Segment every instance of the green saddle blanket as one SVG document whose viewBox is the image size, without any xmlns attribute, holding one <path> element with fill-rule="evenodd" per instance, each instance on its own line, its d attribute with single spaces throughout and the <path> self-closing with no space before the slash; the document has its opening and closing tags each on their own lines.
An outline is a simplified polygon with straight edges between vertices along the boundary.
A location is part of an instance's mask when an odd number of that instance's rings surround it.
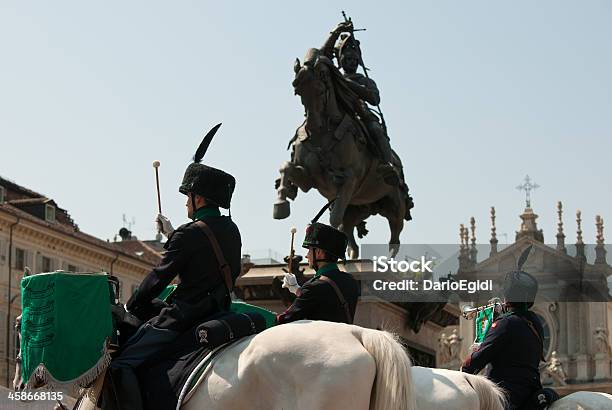
<svg viewBox="0 0 612 410">
<path fill-rule="evenodd" d="M 23 278 L 21 282 L 22 309 L 21 336 L 22 376 L 27 386 L 32 386 L 35 377 L 46 382 L 49 387 L 61 385 L 70 388 L 82 387 L 93 381 L 110 363 L 110 354 L 107 349 L 107 342 L 113 335 L 113 326 L 110 307 L 111 295 L 108 278 L 105 274 L 77 274 L 65 272 L 54 272 L 39 274 Z"/>
</svg>

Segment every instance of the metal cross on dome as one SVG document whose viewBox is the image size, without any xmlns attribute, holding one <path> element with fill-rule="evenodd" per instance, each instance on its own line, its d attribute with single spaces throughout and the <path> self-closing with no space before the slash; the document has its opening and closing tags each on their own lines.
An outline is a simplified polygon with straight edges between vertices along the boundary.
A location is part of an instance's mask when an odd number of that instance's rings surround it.
<svg viewBox="0 0 612 410">
<path fill-rule="evenodd" d="M 538 184 L 532 182 L 531 178 L 527 174 L 522 185 L 520 185 L 516 187 L 517 190 L 526 192 L 526 204 L 527 208 L 531 208 L 531 191 L 536 189 L 540 187 Z"/>
</svg>

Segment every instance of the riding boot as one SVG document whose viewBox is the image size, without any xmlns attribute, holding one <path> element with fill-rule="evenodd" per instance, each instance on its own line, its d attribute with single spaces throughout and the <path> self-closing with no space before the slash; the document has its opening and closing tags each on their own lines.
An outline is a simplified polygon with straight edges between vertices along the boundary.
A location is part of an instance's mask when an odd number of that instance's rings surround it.
<svg viewBox="0 0 612 410">
<path fill-rule="evenodd" d="M 374 138 L 375 141 L 380 153 L 381 164 L 377 168 L 378 173 L 382 175 L 386 183 L 393 186 L 397 186 L 401 182 L 398 174 L 391 162 L 392 156 L 390 144 L 385 132 L 380 124 L 376 121 L 372 121 L 368 123 L 368 130 Z"/>
<path fill-rule="evenodd" d="M 104 396 L 102 410 L 142 410 L 144 409 L 138 380 L 134 370 L 128 367 L 122 368 L 114 368 L 110 367 L 110 375 L 111 389 L 106 390 Z"/>
</svg>

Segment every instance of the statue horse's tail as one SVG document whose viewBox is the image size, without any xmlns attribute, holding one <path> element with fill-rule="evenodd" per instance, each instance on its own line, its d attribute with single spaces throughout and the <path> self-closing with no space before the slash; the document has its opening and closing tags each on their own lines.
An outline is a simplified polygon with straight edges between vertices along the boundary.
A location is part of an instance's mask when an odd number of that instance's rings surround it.
<svg viewBox="0 0 612 410">
<path fill-rule="evenodd" d="M 406 351 L 393 334 L 388 332 L 362 328 L 360 339 L 364 347 L 374 359 L 376 366 L 376 375 L 370 401 L 370 410 L 386 410 L 390 409 L 403 410 L 416 410 L 416 401 L 413 386 L 411 368 L 411 361 Z"/>
<path fill-rule="evenodd" d="M 406 183 L 403 170 L 403 165 L 399 156 L 393 149 L 392 152 L 392 162 L 396 171 L 398 174 L 401 194 L 405 202 L 405 209 L 404 220 L 408 221 L 412 220 L 411 212 L 410 212 L 414 205 L 413 199 L 410 195 L 408 186 Z"/>
</svg>

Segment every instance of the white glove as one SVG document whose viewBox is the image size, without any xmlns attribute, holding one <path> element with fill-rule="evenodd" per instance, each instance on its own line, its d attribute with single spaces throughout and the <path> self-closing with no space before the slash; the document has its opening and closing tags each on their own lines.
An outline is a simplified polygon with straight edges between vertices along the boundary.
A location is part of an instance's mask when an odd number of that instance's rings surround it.
<svg viewBox="0 0 612 410">
<path fill-rule="evenodd" d="M 291 293 L 296 294 L 300 288 L 300 287 L 297 282 L 296 276 L 294 274 L 290 273 L 285 273 L 285 275 L 283 281 L 282 288 L 287 288 Z"/>
<path fill-rule="evenodd" d="M 156 220 L 158 231 L 165 235 L 168 238 L 173 233 L 174 229 L 169 219 L 161 214 L 158 214 Z"/>
</svg>

